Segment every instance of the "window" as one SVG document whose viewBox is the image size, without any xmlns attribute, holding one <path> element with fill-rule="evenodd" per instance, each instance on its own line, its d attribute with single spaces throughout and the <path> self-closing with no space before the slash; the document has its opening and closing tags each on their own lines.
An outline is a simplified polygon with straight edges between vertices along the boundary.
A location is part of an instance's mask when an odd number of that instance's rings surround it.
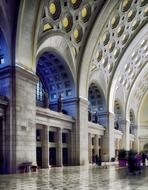
<svg viewBox="0 0 148 190">
<path fill-rule="evenodd" d="M 49 142 L 55 142 L 55 132 L 50 131 L 49 134 Z"/>
<path fill-rule="evenodd" d="M 1 54 L 0 57 L 0 64 L 4 64 L 5 63 L 4 59 L 4 55 Z"/>
<path fill-rule="evenodd" d="M 57 86 L 58 89 L 62 89 L 62 83 L 58 83 Z"/>
<path fill-rule="evenodd" d="M 65 84 L 65 88 L 69 88 L 71 85 L 70 86 L 70 81 L 65 81 L 64 84 Z"/>
<path fill-rule="evenodd" d="M 44 101 L 44 91 L 43 86 L 40 80 L 37 84 L 36 89 L 36 100 L 42 102 Z"/>
<path fill-rule="evenodd" d="M 41 141 L 41 131 L 42 130 L 38 129 L 36 131 L 36 141 Z"/>
<path fill-rule="evenodd" d="M 57 94 L 56 93 L 52 93 L 51 95 L 51 99 L 57 99 Z"/>
<path fill-rule="evenodd" d="M 62 143 L 67 143 L 67 134 L 66 133 L 62 133 Z"/>
<path fill-rule="evenodd" d="M 92 139 L 92 145 L 94 145 L 94 136 Z"/>
<path fill-rule="evenodd" d="M 66 96 L 71 96 L 72 94 L 71 90 L 66 90 Z"/>
</svg>

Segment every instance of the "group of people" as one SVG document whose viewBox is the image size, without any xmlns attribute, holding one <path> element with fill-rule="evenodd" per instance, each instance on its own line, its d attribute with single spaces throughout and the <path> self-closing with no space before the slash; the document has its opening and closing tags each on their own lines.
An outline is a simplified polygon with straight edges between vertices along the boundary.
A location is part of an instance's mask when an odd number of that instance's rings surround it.
<svg viewBox="0 0 148 190">
<path fill-rule="evenodd" d="M 145 154 L 146 153 L 140 153 L 129 151 L 127 159 L 128 163 L 128 169 L 130 173 L 136 174 L 138 171 L 139 175 L 141 172 L 141 168 L 142 164 L 144 166 L 146 165 L 146 161 L 147 157 Z"/>
</svg>

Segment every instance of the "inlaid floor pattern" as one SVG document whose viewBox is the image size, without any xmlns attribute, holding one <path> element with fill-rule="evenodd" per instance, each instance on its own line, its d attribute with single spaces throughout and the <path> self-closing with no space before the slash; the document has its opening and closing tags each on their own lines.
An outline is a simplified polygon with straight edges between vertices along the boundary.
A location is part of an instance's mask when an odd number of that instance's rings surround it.
<svg viewBox="0 0 148 190">
<path fill-rule="evenodd" d="M 112 165 L 106 169 L 100 168 L 97 166 L 91 166 L 87 167 L 81 166 L 57 168 L 52 168 L 48 169 L 40 170 L 34 173 L 17 174 L 11 175 L 0 175 L 0 190 L 148 190 L 148 167 L 142 170 L 142 174 L 134 175 L 128 174 L 127 169 L 120 168 Z"/>
</svg>

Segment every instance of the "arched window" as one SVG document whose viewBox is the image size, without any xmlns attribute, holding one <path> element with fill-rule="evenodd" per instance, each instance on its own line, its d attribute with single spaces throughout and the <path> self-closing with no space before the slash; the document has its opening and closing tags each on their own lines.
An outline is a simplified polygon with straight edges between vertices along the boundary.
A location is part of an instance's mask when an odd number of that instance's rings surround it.
<svg viewBox="0 0 148 190">
<path fill-rule="evenodd" d="M 121 105 L 120 100 L 116 99 L 114 103 L 114 111 L 115 115 L 114 128 L 117 130 L 123 131 L 123 130 L 121 126 L 122 121 L 123 117 L 123 115 Z"/>
<path fill-rule="evenodd" d="M 135 118 L 134 111 L 132 110 L 130 110 L 130 134 L 131 134 L 135 135 L 136 131 Z"/>
<path fill-rule="evenodd" d="M 36 101 L 38 106 L 44 106 L 45 100 L 45 91 L 42 83 L 41 80 L 39 80 L 36 86 Z"/>
<path fill-rule="evenodd" d="M 74 108 L 70 109 L 70 107 L 76 107 L 75 97 L 76 95 L 74 79 L 68 65 L 65 61 L 60 55 L 55 52 L 44 52 L 39 58 L 37 62 L 37 73 L 43 84 L 44 88 L 48 94 L 48 98 L 49 104 L 50 109 L 54 111 L 59 111 L 58 105 L 58 101 L 61 96 L 61 108 L 63 113 L 66 113 L 70 115 L 74 115 L 75 113 Z M 37 97 L 40 98 L 42 97 Z"/>
</svg>

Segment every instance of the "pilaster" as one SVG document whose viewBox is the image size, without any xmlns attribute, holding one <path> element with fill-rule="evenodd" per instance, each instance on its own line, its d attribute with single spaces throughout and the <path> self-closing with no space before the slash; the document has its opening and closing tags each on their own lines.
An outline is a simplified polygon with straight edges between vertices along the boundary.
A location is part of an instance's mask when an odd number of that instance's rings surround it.
<svg viewBox="0 0 148 190">
<path fill-rule="evenodd" d="M 88 133 L 88 155 L 89 163 L 92 163 L 92 140 L 91 133 Z"/>
<path fill-rule="evenodd" d="M 76 161 L 75 164 L 82 165 L 87 165 L 88 163 L 88 100 L 81 98 L 80 97 L 78 103 L 78 107 L 76 123 L 74 134 L 75 136 L 75 155 L 73 155 Z"/>
<path fill-rule="evenodd" d="M 111 158 L 115 158 L 115 144 L 114 129 L 114 114 L 109 112 L 107 114 L 108 120 L 107 124 L 108 124 L 106 127 L 105 134 L 103 138 L 103 154 L 104 154 L 108 155 L 106 157 L 108 156 L 108 161 L 111 161 Z"/>
<path fill-rule="evenodd" d="M 16 139 L 16 167 L 18 168 L 19 165 L 23 162 L 32 162 L 30 163 L 36 164 L 36 124 L 35 120 L 36 116 L 36 87 L 37 79 L 36 75 L 18 67 L 16 67 L 15 78 L 15 82 L 16 90 L 15 88 L 16 114 L 16 125 L 15 129 Z"/>
<path fill-rule="evenodd" d="M 59 128 L 57 130 L 57 140 L 56 153 L 57 157 L 56 155 L 56 166 L 63 166 L 63 159 L 62 150 L 63 152 L 62 147 L 63 149 L 62 144 L 62 130 L 63 129 Z"/>
<path fill-rule="evenodd" d="M 94 138 L 94 147 L 95 155 L 99 155 L 99 144 L 98 143 L 99 139 L 97 133 Z"/>
</svg>

